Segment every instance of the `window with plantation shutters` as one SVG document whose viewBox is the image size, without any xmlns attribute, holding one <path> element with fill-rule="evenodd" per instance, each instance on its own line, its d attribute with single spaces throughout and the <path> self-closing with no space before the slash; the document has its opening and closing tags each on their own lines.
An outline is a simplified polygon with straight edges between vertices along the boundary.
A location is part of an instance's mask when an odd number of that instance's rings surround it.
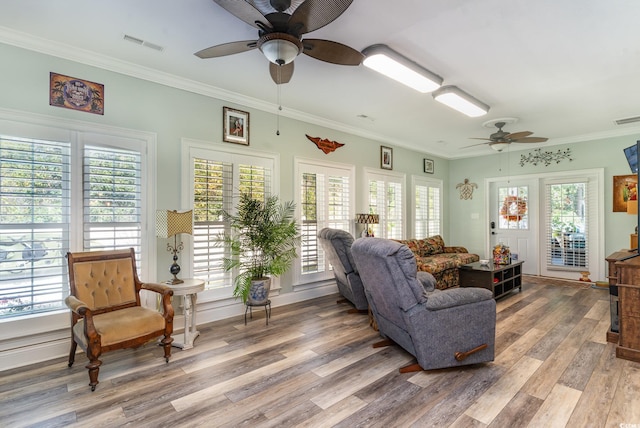
<svg viewBox="0 0 640 428">
<path fill-rule="evenodd" d="M 83 212 L 84 221 L 83 246 L 86 251 L 135 248 L 138 266 L 142 260 L 141 251 L 142 228 L 141 223 L 141 153 L 134 151 L 88 145 L 84 147 L 83 168 L 84 207 Z"/>
<path fill-rule="evenodd" d="M 404 222 L 404 203 L 403 199 L 404 191 L 404 174 L 380 173 L 369 171 L 366 174 L 368 186 L 368 194 L 367 205 L 370 214 L 379 214 L 379 224 L 375 225 L 369 225 L 374 232 L 374 236 L 387 239 L 403 239 L 405 227 Z"/>
<path fill-rule="evenodd" d="M 420 239 L 436 235 L 441 234 L 442 215 L 441 211 L 442 201 L 442 182 L 438 180 L 431 180 L 419 178 L 413 178 L 413 194 L 414 198 L 413 202 L 414 210 L 414 231 L 413 235 L 416 239 Z"/>
<path fill-rule="evenodd" d="M 84 144 L 80 135 L 68 132 L 69 141 L 53 141 L 11 137 L 0 137 L 0 318 L 53 311 L 66 308 L 63 301 L 68 294 L 68 276 L 65 256 L 68 251 L 103 250 L 134 247 L 140 261 L 142 257 L 141 244 L 142 156 L 140 152 L 108 146 Z M 71 165 L 83 166 L 75 169 Z"/>
<path fill-rule="evenodd" d="M 351 225 L 355 216 L 353 202 L 354 168 L 350 166 L 344 166 L 336 164 L 309 160 L 296 159 L 296 189 L 299 189 L 295 201 L 298 212 L 297 216 L 302 237 L 301 246 L 299 253 L 299 264 L 295 270 L 297 283 L 304 283 L 331 277 L 330 266 L 326 259 L 322 248 L 317 238 L 318 232 L 323 228 L 328 227 L 351 232 Z"/>
<path fill-rule="evenodd" d="M 216 150 L 205 148 L 195 142 L 184 140 L 184 147 L 189 160 L 191 172 L 191 188 L 189 192 L 192 200 L 194 214 L 193 247 L 193 262 L 191 276 L 205 281 L 205 289 L 210 290 L 218 290 L 229 295 L 236 272 L 227 272 L 222 267 L 222 261 L 228 249 L 216 242 L 220 235 L 229 231 L 227 223 L 223 219 L 221 211 L 233 212 L 240 193 L 249 193 L 254 199 L 264 200 L 272 193 L 274 162 L 272 156 L 253 156 L 230 149 L 226 150 L 222 147 Z"/>
</svg>

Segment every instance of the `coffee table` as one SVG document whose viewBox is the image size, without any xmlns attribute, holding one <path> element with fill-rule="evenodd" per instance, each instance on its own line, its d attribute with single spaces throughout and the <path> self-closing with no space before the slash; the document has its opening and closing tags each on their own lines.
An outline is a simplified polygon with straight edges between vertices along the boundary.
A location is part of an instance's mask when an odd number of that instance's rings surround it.
<svg viewBox="0 0 640 428">
<path fill-rule="evenodd" d="M 518 261 L 507 265 L 497 265 L 490 261 L 486 266 L 478 262 L 462 265 L 459 270 L 460 282 L 460 287 L 476 287 L 485 288 L 493 292 L 495 299 L 503 296 L 518 288 L 521 292 L 522 288 L 522 265 L 525 261 Z"/>
</svg>

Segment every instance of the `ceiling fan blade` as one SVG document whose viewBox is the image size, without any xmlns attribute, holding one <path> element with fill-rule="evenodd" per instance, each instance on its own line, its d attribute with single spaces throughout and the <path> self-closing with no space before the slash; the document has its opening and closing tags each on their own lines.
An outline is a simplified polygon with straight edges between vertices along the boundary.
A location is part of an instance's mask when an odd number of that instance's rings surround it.
<svg viewBox="0 0 640 428">
<path fill-rule="evenodd" d="M 256 28 L 261 29 L 256 23 L 256 21 L 262 22 L 265 21 L 264 15 L 255 7 L 251 4 L 245 1 L 231 0 L 212 0 L 233 15 L 244 22 Z"/>
<path fill-rule="evenodd" d="M 293 13 L 289 21 L 290 34 L 300 36 L 318 29 L 332 22 L 340 16 L 351 4 L 354 0 L 305 0 Z"/>
<path fill-rule="evenodd" d="M 473 144 L 474 145 L 465 146 L 461 148 L 463 149 L 473 147 L 479 146 L 482 145 L 489 145 L 493 142 L 490 141 L 489 142 Z"/>
<path fill-rule="evenodd" d="M 242 41 L 232 42 L 224 44 L 214 46 L 207 48 L 195 53 L 195 55 L 203 59 L 225 56 L 243 52 L 257 48 L 257 41 L 253 40 L 248 41 Z"/>
<path fill-rule="evenodd" d="M 537 143 L 544 142 L 548 141 L 548 138 L 542 137 L 525 137 L 516 140 L 512 140 L 513 142 L 520 143 Z"/>
<path fill-rule="evenodd" d="M 523 132 L 510 133 L 504 136 L 505 139 L 516 140 L 525 137 L 527 137 L 533 134 L 533 132 L 525 131 L 521 131 Z"/>
<path fill-rule="evenodd" d="M 277 84 L 284 84 L 289 82 L 292 77 L 294 70 L 294 62 L 280 66 L 276 64 L 269 62 L 269 70 L 273 81 Z"/>
<path fill-rule="evenodd" d="M 306 39 L 302 41 L 304 49 L 303 48 L 303 53 L 316 59 L 335 64 L 356 66 L 361 64 L 364 59 L 364 55 L 360 52 L 350 47 L 340 43 L 332 41 L 319 39 Z"/>
<path fill-rule="evenodd" d="M 468 137 L 471 139 L 481 140 L 488 141 L 493 141 L 489 138 L 485 138 L 473 137 Z"/>
</svg>

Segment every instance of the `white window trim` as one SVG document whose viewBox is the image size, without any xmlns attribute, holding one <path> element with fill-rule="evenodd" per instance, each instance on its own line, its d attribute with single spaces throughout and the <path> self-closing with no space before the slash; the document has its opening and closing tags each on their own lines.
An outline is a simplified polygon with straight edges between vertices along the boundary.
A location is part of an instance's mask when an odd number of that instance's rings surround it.
<svg viewBox="0 0 640 428">
<path fill-rule="evenodd" d="M 252 149 L 245 146 L 237 147 L 231 144 L 223 144 L 188 138 L 181 138 L 181 209 L 192 209 L 194 196 L 193 185 L 193 165 L 192 158 L 197 157 L 208 157 L 214 151 L 219 160 L 228 160 L 235 163 L 241 158 L 251 158 L 254 165 L 262 164 L 273 168 L 272 175 L 272 194 L 279 195 L 280 191 L 279 173 L 280 169 L 280 154 Z M 233 287 L 230 283 L 229 287 L 224 287 L 202 291 L 198 293 L 198 304 L 223 300 L 235 300 L 232 294 Z M 185 234 L 182 238 L 186 250 L 182 251 L 181 277 L 188 278 L 193 276 L 193 267 L 190 262 L 193 258 L 193 238 Z M 280 277 L 272 278 L 271 293 L 278 294 L 280 287 Z"/>
<path fill-rule="evenodd" d="M 363 189 L 361 199 L 362 207 L 369 207 L 369 180 L 378 177 L 384 179 L 390 179 L 390 181 L 401 182 L 403 188 L 402 219 L 403 217 L 402 226 L 402 238 L 405 239 L 407 231 L 407 223 L 409 220 L 407 217 L 407 205 L 406 201 L 407 197 L 406 174 L 366 167 L 363 168 L 362 177 Z"/>
<path fill-rule="evenodd" d="M 155 133 L 128 129 L 64 118 L 30 113 L 0 108 L 0 129 L 7 135 L 48 140 L 68 141 L 75 145 L 80 141 L 84 143 L 101 141 L 101 139 L 116 138 L 124 140 L 138 141 L 145 147 L 142 153 L 146 153 L 146 161 L 143 161 L 143 182 L 147 187 L 142 207 L 143 231 L 142 252 L 146 255 L 142 279 L 148 281 L 156 281 L 156 250 L 155 239 L 148 239 L 155 236 L 154 212 L 156 203 L 156 153 L 157 137 Z M 25 357 L 33 352 L 31 348 L 37 346 L 43 359 L 49 359 L 52 352 L 55 354 L 62 345 L 68 351 L 69 341 L 69 310 L 61 310 L 46 313 L 29 315 L 0 320 L 0 345 L 7 351 L 0 352 L 0 366 L 7 367 L 22 365 Z M 82 249 L 81 238 L 79 244 L 71 235 L 70 244 Z M 72 192 L 72 197 L 79 190 L 74 177 Z M 155 300 L 149 298 L 145 305 L 155 304 Z M 75 211 L 71 211 L 72 217 L 79 214 Z M 72 162 L 72 167 L 76 168 L 75 158 Z M 73 171 L 82 171 L 81 167 Z"/>
<path fill-rule="evenodd" d="M 349 177 L 349 218 L 351 219 L 348 232 L 354 235 L 355 225 L 354 221 L 355 217 L 355 191 L 356 187 L 355 183 L 356 179 L 355 166 L 351 164 L 345 164 L 301 157 L 294 157 L 294 201 L 296 205 L 296 219 L 300 219 L 302 211 L 301 196 L 299 190 L 302 186 L 301 179 L 301 172 L 302 166 L 308 166 L 304 171 L 314 170 L 320 173 L 327 174 L 327 169 L 344 171 Z M 332 271 L 328 270 L 324 272 L 310 275 L 302 275 L 299 258 L 294 262 L 293 277 L 294 286 L 299 286 L 318 282 L 322 286 L 322 281 L 330 280 L 334 277 Z M 300 254 L 300 246 L 298 246 L 298 254 Z"/>
<path fill-rule="evenodd" d="M 415 194 L 416 186 L 421 185 L 438 188 L 440 197 L 439 206 L 440 210 L 439 217 L 439 225 L 440 235 L 442 235 L 443 227 L 443 181 L 440 179 L 431 178 L 415 175 L 411 175 L 411 185 L 409 203 L 410 207 L 411 219 L 410 227 L 409 228 L 411 237 L 416 237 L 416 220 L 415 216 L 416 208 L 416 203 Z"/>
</svg>

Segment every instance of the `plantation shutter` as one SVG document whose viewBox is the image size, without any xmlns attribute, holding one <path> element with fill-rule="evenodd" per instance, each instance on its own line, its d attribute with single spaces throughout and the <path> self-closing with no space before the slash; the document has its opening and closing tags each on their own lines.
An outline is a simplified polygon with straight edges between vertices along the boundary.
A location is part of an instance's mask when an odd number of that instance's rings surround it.
<svg viewBox="0 0 640 428">
<path fill-rule="evenodd" d="M 404 178 L 400 176 L 383 174 L 370 173 L 368 176 L 368 199 L 369 213 L 379 215 L 379 225 L 369 225 L 373 230 L 376 237 L 391 239 L 402 239 L 404 234 L 403 213 Z"/>
<path fill-rule="evenodd" d="M 419 183 L 415 185 L 415 217 L 414 234 L 416 239 L 421 239 L 436 235 L 441 234 L 441 189 L 439 185 L 425 182 L 426 183 Z"/>
<path fill-rule="evenodd" d="M 63 307 L 63 298 L 68 294 L 66 264 L 63 256 L 68 250 L 70 213 L 70 144 L 58 142 L 0 137 L 0 317 L 23 315 L 59 309 Z"/>
<path fill-rule="evenodd" d="M 84 149 L 84 172 L 83 177 L 84 197 L 83 224 L 84 222 L 83 246 L 86 251 L 134 248 L 139 268 L 141 256 L 142 225 L 141 218 L 141 153 L 134 151 L 86 145 Z"/>
</svg>

